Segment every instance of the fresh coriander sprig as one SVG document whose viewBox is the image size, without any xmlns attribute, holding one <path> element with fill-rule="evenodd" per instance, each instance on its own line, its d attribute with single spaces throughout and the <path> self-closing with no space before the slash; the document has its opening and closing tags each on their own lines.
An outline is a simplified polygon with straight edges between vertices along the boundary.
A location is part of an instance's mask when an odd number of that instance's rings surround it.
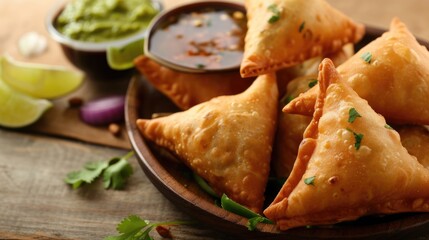
<svg viewBox="0 0 429 240">
<path fill-rule="evenodd" d="M 79 188 L 83 183 L 91 184 L 96 178 L 102 175 L 103 179 L 103 184 L 105 189 L 111 188 L 115 189 L 119 189 L 123 188 L 127 178 L 133 173 L 132 166 L 128 163 L 127 159 L 133 156 L 134 152 L 132 151 L 121 157 L 116 157 L 106 161 L 89 162 L 84 165 L 83 169 L 79 171 L 75 171 L 68 173 L 64 181 L 69 184 L 75 189 Z"/>
<path fill-rule="evenodd" d="M 153 229 L 159 226 L 185 225 L 195 224 L 191 221 L 179 221 L 163 222 L 151 223 L 150 221 L 141 219 L 141 218 L 135 215 L 131 215 L 122 220 L 117 226 L 116 230 L 121 235 L 115 236 L 109 236 L 103 239 L 106 240 L 154 240 L 149 234 Z"/>
</svg>

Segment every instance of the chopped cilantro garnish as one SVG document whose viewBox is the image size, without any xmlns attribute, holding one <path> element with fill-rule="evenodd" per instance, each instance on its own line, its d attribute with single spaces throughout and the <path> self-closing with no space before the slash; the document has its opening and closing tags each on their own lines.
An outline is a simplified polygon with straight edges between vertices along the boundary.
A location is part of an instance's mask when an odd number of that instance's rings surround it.
<svg viewBox="0 0 429 240">
<path fill-rule="evenodd" d="M 273 4 L 272 4 L 266 8 L 274 14 L 269 18 L 268 22 L 271 24 L 277 22 L 280 18 L 280 12 L 278 8 L 277 9 L 277 5 Z"/>
<path fill-rule="evenodd" d="M 282 106 L 282 107 L 286 105 L 291 101 L 295 98 L 294 97 L 290 95 L 285 95 L 280 101 L 280 102 Z"/>
<path fill-rule="evenodd" d="M 127 159 L 133 155 L 133 152 L 129 152 L 126 156 L 113 158 L 107 161 L 90 162 L 85 164 L 83 170 L 68 173 L 64 181 L 69 184 L 75 189 L 79 187 L 84 183 L 91 183 L 98 177 L 102 174 L 103 176 L 103 184 L 105 189 L 111 188 L 115 189 L 119 189 L 123 188 L 126 180 L 133 172 L 132 166 L 128 163 Z"/>
<path fill-rule="evenodd" d="M 153 240 L 153 238 L 149 235 L 150 231 L 159 226 L 183 225 L 193 224 L 195 222 L 185 221 L 177 221 L 169 222 L 151 223 L 150 221 L 141 219 L 141 218 L 135 215 L 131 215 L 121 221 L 117 226 L 117 230 L 120 235 L 118 236 L 109 236 L 103 239 L 106 240 L 129 240 L 133 239 L 148 240 Z"/>
<path fill-rule="evenodd" d="M 349 123 L 353 123 L 356 119 L 358 117 L 362 117 L 356 110 L 355 108 L 351 108 L 349 111 L 349 116 L 348 121 Z"/>
<path fill-rule="evenodd" d="M 316 79 L 311 79 L 311 80 L 308 85 L 309 88 L 311 88 L 317 84 L 318 82 L 318 80 Z"/>
<path fill-rule="evenodd" d="M 280 15 L 272 15 L 268 21 L 270 23 L 274 23 L 278 21 L 280 17 L 278 16 Z"/>
<path fill-rule="evenodd" d="M 370 63 L 371 63 L 372 58 L 372 54 L 369 52 L 367 52 L 361 55 L 361 60 L 362 58 L 365 62 Z"/>
<path fill-rule="evenodd" d="M 384 127 L 387 129 L 392 130 L 394 129 L 389 125 L 387 124 L 386 123 Z"/>
<path fill-rule="evenodd" d="M 205 67 L 205 65 L 203 64 L 196 64 L 196 67 L 199 69 L 204 69 Z"/>
<path fill-rule="evenodd" d="M 304 179 L 304 183 L 307 185 L 313 185 L 314 187 L 315 176 L 311 176 L 313 177 L 309 177 Z"/>
<path fill-rule="evenodd" d="M 305 21 L 303 21 L 300 26 L 299 28 L 299 32 L 302 32 L 305 26 Z"/>
<path fill-rule="evenodd" d="M 348 128 L 347 129 L 347 130 L 353 133 L 355 139 L 355 143 L 354 146 L 356 150 L 359 150 L 360 146 L 361 146 L 361 142 L 364 136 L 363 134 L 357 133 L 352 130 Z"/>
</svg>

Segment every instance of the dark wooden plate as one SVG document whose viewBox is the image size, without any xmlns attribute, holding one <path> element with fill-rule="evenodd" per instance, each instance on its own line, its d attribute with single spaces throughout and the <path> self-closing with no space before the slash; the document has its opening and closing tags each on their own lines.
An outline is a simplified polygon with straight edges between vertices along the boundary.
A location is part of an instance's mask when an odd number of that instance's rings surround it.
<svg viewBox="0 0 429 240">
<path fill-rule="evenodd" d="M 414 236 L 429 234 L 429 213 L 400 214 L 381 216 L 364 217 L 355 221 L 318 227 L 291 229 L 280 233 L 274 225 L 260 224 L 257 231 L 247 231 L 247 219 L 222 209 L 214 204 L 214 200 L 199 189 L 192 179 L 189 169 L 178 163 L 173 162 L 163 150 L 145 141 L 137 129 L 136 122 L 137 118 L 151 118 L 151 113 L 173 112 L 178 111 L 174 104 L 149 84 L 143 76 L 135 75 L 129 85 L 127 94 L 125 115 L 128 135 L 139 162 L 145 173 L 155 186 L 171 201 L 185 212 L 210 228 L 226 233 L 240 239 L 345 239 L 409 239 Z M 382 34 L 385 30 L 367 27 L 367 33 L 362 41 L 355 46 L 357 50 Z M 419 41 L 424 45 L 429 48 L 429 42 Z"/>
</svg>

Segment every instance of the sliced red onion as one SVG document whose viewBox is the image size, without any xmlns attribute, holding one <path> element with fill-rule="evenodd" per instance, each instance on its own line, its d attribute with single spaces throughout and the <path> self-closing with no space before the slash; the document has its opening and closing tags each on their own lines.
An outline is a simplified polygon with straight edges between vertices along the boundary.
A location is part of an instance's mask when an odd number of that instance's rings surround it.
<svg viewBox="0 0 429 240">
<path fill-rule="evenodd" d="M 80 115 L 82 120 L 87 123 L 93 125 L 103 125 L 122 121 L 124 118 L 124 114 L 125 96 L 110 96 L 85 103 L 80 109 Z"/>
</svg>

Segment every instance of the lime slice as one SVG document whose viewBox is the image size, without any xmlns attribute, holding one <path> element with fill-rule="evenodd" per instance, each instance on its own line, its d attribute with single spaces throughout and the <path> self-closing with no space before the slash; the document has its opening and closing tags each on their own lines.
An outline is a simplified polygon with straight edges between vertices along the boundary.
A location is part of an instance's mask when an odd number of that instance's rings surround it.
<svg viewBox="0 0 429 240">
<path fill-rule="evenodd" d="M 39 119 L 42 114 L 49 108 L 52 107 L 52 103 L 47 100 L 43 99 L 37 99 L 17 92 L 12 89 L 0 79 L 0 125 L 5 127 L 14 128 L 23 127 L 29 125 Z"/>
<path fill-rule="evenodd" d="M 107 49 L 107 61 L 110 67 L 115 70 L 124 70 L 129 69 L 134 67 L 134 65 L 133 60 L 140 55 L 143 54 L 143 49 L 144 39 L 140 39 L 121 47 L 111 47 Z"/>
<path fill-rule="evenodd" d="M 75 90 L 82 83 L 84 75 L 80 72 L 74 71 L 63 67 L 29 63 L 20 62 L 13 60 L 10 56 L 5 56 L 0 60 L 1 62 L 2 72 L 1 77 L 9 86 L 18 91 L 33 97 L 40 98 L 46 98 L 50 99 L 65 95 Z"/>
</svg>

